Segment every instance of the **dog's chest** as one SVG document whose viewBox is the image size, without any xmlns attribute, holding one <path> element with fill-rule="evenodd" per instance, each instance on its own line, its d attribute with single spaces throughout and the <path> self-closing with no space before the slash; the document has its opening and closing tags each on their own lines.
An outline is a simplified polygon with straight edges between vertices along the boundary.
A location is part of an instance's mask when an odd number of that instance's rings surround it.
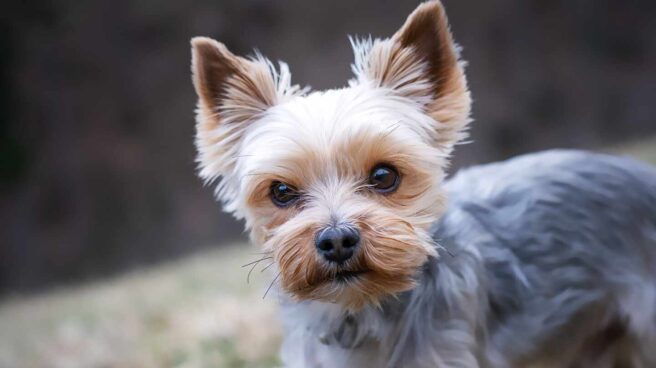
<svg viewBox="0 0 656 368">
<path fill-rule="evenodd" d="M 284 304 L 282 308 L 285 330 L 285 339 L 282 349 L 282 355 L 285 362 L 291 367 L 335 367 L 339 366 L 350 367 L 372 367 L 383 366 L 386 359 L 384 346 L 390 345 L 390 340 L 393 335 L 394 325 L 390 315 L 381 310 L 373 309 L 366 309 L 356 314 L 349 314 L 329 304 L 316 302 L 296 304 Z"/>
</svg>

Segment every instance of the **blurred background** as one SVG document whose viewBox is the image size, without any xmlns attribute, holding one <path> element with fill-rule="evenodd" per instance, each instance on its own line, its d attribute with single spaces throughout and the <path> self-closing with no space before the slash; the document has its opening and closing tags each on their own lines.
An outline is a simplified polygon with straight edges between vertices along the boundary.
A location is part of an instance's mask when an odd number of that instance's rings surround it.
<svg viewBox="0 0 656 368">
<path fill-rule="evenodd" d="M 247 285 L 244 264 L 257 257 L 246 244 L 242 226 L 221 212 L 208 189 L 195 176 L 193 137 L 195 97 L 190 80 L 189 39 L 196 35 L 214 36 L 238 54 L 250 54 L 255 47 L 272 59 L 289 63 L 295 83 L 319 89 L 345 86 L 352 57 L 347 35 L 391 36 L 415 7 L 418 1 L 336 0 L 329 2 L 244 0 L 184 1 L 49 1 L 36 0 L 4 2 L 0 22 L 0 331 L 0 367 L 42 367 L 273 366 L 279 337 L 275 321 L 275 296 L 261 300 L 269 277 L 257 271 Z M 454 168 L 497 160 L 530 151 L 560 146 L 627 153 L 656 163 L 656 2 L 648 0 L 444 0 L 457 42 L 462 46 L 474 102 L 471 144 L 458 147 Z"/>
</svg>

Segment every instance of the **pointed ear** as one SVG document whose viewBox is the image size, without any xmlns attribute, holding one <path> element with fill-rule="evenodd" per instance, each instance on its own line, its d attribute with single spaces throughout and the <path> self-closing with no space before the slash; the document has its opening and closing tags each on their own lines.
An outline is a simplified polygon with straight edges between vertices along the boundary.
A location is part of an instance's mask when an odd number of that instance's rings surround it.
<svg viewBox="0 0 656 368">
<path fill-rule="evenodd" d="M 463 132 L 470 120 L 471 100 L 464 72 L 464 62 L 459 60 L 459 48 L 453 41 L 448 22 L 443 6 L 439 1 L 429 1 L 418 6 L 398 32 L 391 39 L 359 42 L 354 43 L 356 58 L 353 68 L 358 81 L 372 83 L 376 86 L 391 89 L 394 93 L 415 100 L 436 122 L 434 134 L 435 142 L 450 150 L 455 143 L 467 135 Z"/>
<path fill-rule="evenodd" d="M 242 136 L 250 123 L 260 117 L 271 107 L 297 92 L 299 88 L 290 85 L 290 75 L 287 67 L 284 63 L 280 63 L 280 72 L 276 71 L 271 62 L 259 55 L 251 59 L 235 56 L 222 44 L 210 38 L 197 37 L 192 39 L 192 74 L 193 82 L 198 98 L 196 133 L 196 142 L 200 172 L 200 176 L 208 181 L 213 180 L 220 176 L 229 176 L 236 164 L 236 158 Z"/>
<path fill-rule="evenodd" d="M 242 104 L 254 113 L 261 112 L 278 102 L 275 72 L 268 61 L 261 57 L 251 60 L 236 56 L 229 51 L 223 44 L 209 38 L 201 37 L 192 38 L 192 63 L 193 83 L 199 98 L 199 103 L 210 109 L 217 110 L 228 100 Z"/>
</svg>

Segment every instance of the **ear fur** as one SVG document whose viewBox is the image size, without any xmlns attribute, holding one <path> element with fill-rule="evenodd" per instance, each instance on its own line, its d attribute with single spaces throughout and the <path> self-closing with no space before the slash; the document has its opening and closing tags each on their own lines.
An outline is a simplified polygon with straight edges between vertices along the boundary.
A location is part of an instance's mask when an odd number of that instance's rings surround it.
<svg viewBox="0 0 656 368">
<path fill-rule="evenodd" d="M 439 1 L 430 1 L 420 5 L 408 18 L 400 30 L 389 39 L 353 41 L 355 61 L 352 67 L 356 77 L 355 83 L 370 83 L 377 87 L 388 88 L 395 94 L 412 99 L 423 107 L 426 113 L 436 121 L 435 129 L 432 135 L 436 144 L 449 151 L 455 143 L 466 137 L 464 130 L 470 121 L 471 100 L 464 72 L 465 63 L 459 60 L 459 48 L 453 41 L 448 22 L 443 6 Z"/>
<path fill-rule="evenodd" d="M 197 158 L 201 177 L 207 181 L 211 181 L 221 176 L 229 176 L 234 170 L 240 142 L 244 132 L 252 122 L 265 113 L 267 109 L 300 92 L 298 86 L 291 86 L 290 74 L 286 64 L 280 62 L 280 70 L 276 71 L 271 62 L 258 54 L 253 58 L 247 59 L 234 55 L 221 43 L 207 37 L 197 37 L 192 39 L 192 79 L 198 98 L 196 133 Z M 231 190 L 224 179 L 217 188 L 220 196 Z"/>
</svg>

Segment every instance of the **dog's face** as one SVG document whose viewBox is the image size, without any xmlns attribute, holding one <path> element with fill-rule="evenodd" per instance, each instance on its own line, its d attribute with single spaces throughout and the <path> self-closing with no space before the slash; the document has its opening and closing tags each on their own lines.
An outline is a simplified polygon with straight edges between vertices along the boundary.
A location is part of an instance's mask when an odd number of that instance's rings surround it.
<svg viewBox="0 0 656 368">
<path fill-rule="evenodd" d="M 217 195 L 236 218 L 245 218 L 252 239 L 271 253 L 278 271 L 281 289 L 300 300 L 312 299 L 338 303 L 352 309 L 379 302 L 383 297 L 413 288 L 415 276 L 428 257 L 438 255 L 427 230 L 446 207 L 441 183 L 449 154 L 469 121 L 470 99 L 457 49 L 452 40 L 442 6 L 436 1 L 421 5 L 391 39 L 355 41 L 354 77 L 347 88 L 311 93 L 291 85 L 286 65 L 281 64 L 279 72 L 264 58 L 243 59 L 232 54 L 221 44 L 208 38 L 196 38 L 192 41 L 194 85 L 199 96 L 196 140 L 201 177 L 208 181 L 219 179 Z"/>
</svg>

